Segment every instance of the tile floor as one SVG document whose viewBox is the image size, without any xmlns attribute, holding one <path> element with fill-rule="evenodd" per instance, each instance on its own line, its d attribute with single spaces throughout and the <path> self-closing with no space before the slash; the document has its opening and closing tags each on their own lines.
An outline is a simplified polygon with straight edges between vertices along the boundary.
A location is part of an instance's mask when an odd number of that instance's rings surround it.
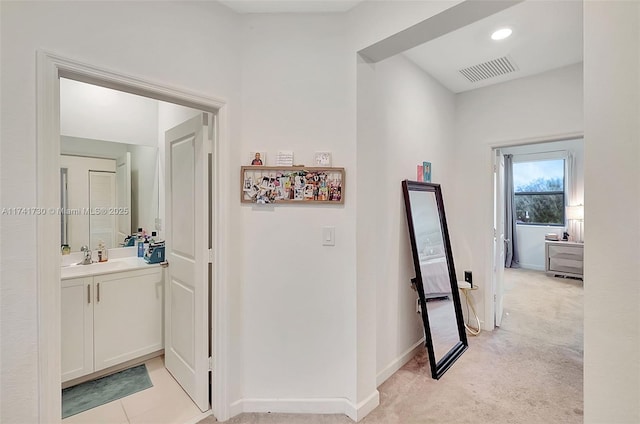
<svg viewBox="0 0 640 424">
<path fill-rule="evenodd" d="M 164 357 L 158 357 L 145 362 L 152 382 L 153 387 L 75 415 L 62 420 L 63 424 L 180 424 L 194 423 L 206 417 L 208 413 L 202 413 L 164 367 Z"/>
</svg>

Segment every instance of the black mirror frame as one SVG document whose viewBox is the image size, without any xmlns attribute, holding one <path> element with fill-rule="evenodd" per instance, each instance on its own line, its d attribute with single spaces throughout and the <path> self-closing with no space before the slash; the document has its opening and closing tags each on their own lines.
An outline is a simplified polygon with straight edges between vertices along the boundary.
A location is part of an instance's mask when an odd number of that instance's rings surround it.
<svg viewBox="0 0 640 424">
<path fill-rule="evenodd" d="M 447 224 L 441 188 L 439 184 L 404 180 L 402 184 L 408 226 L 416 277 L 411 281 L 418 293 L 421 310 L 421 314 L 425 332 L 425 343 L 428 353 L 430 366 L 433 379 L 439 379 L 468 348 L 468 343 L 465 330 L 461 304 Z M 459 336 L 459 341 L 436 363 L 435 355 L 426 305 L 426 300 L 416 241 L 409 194 L 410 191 L 434 192 L 436 198 L 442 234 L 444 243 L 452 295 Z"/>
</svg>

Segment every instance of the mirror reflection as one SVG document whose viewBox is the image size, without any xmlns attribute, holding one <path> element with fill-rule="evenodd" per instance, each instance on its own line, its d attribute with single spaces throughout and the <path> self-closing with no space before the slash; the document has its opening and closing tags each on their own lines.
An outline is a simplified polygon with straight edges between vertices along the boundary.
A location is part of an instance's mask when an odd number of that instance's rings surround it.
<svg viewBox="0 0 640 424">
<path fill-rule="evenodd" d="M 466 349 L 467 343 L 463 325 L 460 301 L 444 214 L 440 186 L 436 184 L 403 181 L 408 223 L 416 273 L 415 283 L 422 308 L 422 315 L 433 378 L 439 378 Z"/>
<path fill-rule="evenodd" d="M 158 149 L 154 147 L 72 137 L 62 136 L 60 161 L 61 171 L 61 207 L 70 212 L 61 216 L 61 244 L 67 244 L 71 251 L 79 251 L 83 244 L 93 249 L 102 241 L 107 248 L 120 247 L 126 237 L 136 232 L 138 228 L 153 229 L 158 216 L 159 202 L 158 194 L 159 168 Z"/>
</svg>

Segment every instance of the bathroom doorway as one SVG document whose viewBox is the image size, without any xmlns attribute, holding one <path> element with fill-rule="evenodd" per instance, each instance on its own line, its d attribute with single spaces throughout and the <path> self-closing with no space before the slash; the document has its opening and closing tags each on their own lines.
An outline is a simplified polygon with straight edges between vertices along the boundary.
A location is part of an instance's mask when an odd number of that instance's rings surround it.
<svg viewBox="0 0 640 424">
<path fill-rule="evenodd" d="M 95 88 L 110 89 L 172 104 L 174 108 L 186 108 L 205 112 L 216 119 L 211 121 L 212 129 L 211 147 L 207 150 L 216 153 L 224 141 L 226 105 L 221 101 L 171 89 L 163 86 L 79 63 L 47 53 L 39 52 L 38 117 L 38 203 L 53 209 L 60 206 L 60 179 L 61 127 L 60 90 L 61 78 L 91 85 Z M 225 368 L 224 342 L 220 336 L 224 331 L 225 321 L 216 319 L 218 306 L 226 300 L 215 292 L 221 289 L 219 282 L 221 273 L 225 270 L 223 254 L 209 260 L 209 254 L 205 254 L 208 268 L 218 272 L 206 272 L 212 280 L 203 283 L 212 290 L 201 303 L 209 305 L 196 319 L 202 323 L 210 341 L 206 347 L 206 357 L 199 361 L 206 363 L 207 405 L 216 416 L 224 420 L 227 413 L 219 400 L 225 392 L 224 380 Z M 39 322 L 40 334 L 60 334 L 60 315 L 61 311 L 60 292 L 60 217 L 51 215 L 37 218 L 41 242 L 38 250 Z M 60 396 L 61 378 L 60 371 L 61 345 L 60 336 L 41 337 L 39 343 L 41 378 L 40 390 L 42 415 L 49 422 L 60 422 Z M 216 251 L 222 251 L 227 236 L 224 228 L 227 217 L 217 200 L 225 195 L 226 189 L 221 186 L 219 176 L 225 172 L 228 159 L 214 154 L 205 161 L 213 165 L 208 177 L 205 171 L 205 178 L 210 184 L 210 212 L 202 214 L 202 222 L 193 223 L 200 228 L 208 228 L 211 222 L 211 239 Z M 157 168 L 162 178 L 163 162 L 160 158 Z M 163 193 L 158 187 L 158 204 L 162 204 Z M 217 373 L 209 373 L 210 362 Z M 158 215 L 160 228 L 165 224 Z M 213 375 L 210 382 L 211 392 L 209 396 L 209 375 Z"/>
</svg>

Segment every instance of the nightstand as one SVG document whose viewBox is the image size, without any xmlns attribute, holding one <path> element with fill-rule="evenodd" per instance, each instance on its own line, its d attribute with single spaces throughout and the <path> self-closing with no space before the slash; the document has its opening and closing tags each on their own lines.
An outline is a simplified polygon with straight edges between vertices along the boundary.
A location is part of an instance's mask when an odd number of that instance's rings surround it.
<svg viewBox="0 0 640 424">
<path fill-rule="evenodd" d="M 567 241 L 545 241 L 545 270 L 548 275 L 557 276 L 559 275 L 568 277 L 583 278 L 583 261 L 584 243 L 571 242 Z"/>
</svg>

